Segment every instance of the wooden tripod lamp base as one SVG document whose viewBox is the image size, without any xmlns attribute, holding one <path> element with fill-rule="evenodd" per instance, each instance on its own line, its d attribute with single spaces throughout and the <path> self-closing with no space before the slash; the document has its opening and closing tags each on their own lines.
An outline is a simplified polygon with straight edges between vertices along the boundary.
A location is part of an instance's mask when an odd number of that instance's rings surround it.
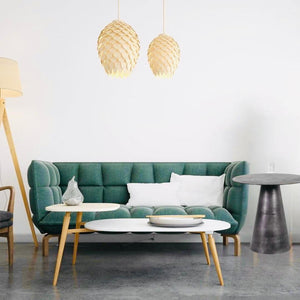
<svg viewBox="0 0 300 300">
<path fill-rule="evenodd" d="M 12 136 L 9 124 L 6 110 L 4 97 L 17 97 L 22 95 L 21 85 L 20 83 L 18 65 L 16 61 L 6 58 L 0 58 L 0 127 L 3 122 L 4 128 L 13 162 L 17 177 L 20 188 L 27 217 L 30 227 L 35 247 L 38 247 L 38 243 L 33 223 L 31 218 L 31 214 L 26 193 L 25 188 L 20 169 Z"/>
</svg>

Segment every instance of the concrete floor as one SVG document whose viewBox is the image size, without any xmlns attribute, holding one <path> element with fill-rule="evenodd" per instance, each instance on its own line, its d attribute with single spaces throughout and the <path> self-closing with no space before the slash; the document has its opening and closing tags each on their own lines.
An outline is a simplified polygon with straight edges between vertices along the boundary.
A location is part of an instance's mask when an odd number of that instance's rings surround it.
<svg viewBox="0 0 300 300">
<path fill-rule="evenodd" d="M 242 257 L 233 257 L 233 244 L 226 247 L 220 244 L 217 245 L 225 286 L 220 287 L 214 265 L 207 266 L 201 244 L 190 243 L 180 244 L 161 244 L 155 243 L 133 244 L 79 244 L 79 251 L 76 267 L 71 265 L 72 253 L 72 244 L 66 246 L 57 288 L 52 287 L 52 281 L 56 257 L 57 247 L 51 243 L 49 257 L 42 257 L 41 250 L 35 251 L 32 244 L 15 244 L 15 263 L 11 270 L 7 265 L 6 244 L 0 243 L 0 299 L 37 299 L 41 300 L 60 299 L 119 299 L 236 299 L 300 299 L 300 245 L 295 245 L 290 252 L 273 255 L 256 254 L 251 251 L 248 244 L 242 244 Z"/>
</svg>

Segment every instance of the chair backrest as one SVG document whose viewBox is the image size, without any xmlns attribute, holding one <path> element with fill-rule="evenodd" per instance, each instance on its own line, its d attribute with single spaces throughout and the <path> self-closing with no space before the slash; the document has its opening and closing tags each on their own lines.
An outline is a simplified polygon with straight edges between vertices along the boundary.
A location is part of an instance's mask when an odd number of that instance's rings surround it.
<svg viewBox="0 0 300 300">
<path fill-rule="evenodd" d="M 15 192 L 14 187 L 12 186 L 2 186 L 4 187 L 0 187 L 0 191 L 9 190 L 10 192 L 9 199 L 7 207 L 7 211 L 13 213 L 14 209 Z"/>
</svg>

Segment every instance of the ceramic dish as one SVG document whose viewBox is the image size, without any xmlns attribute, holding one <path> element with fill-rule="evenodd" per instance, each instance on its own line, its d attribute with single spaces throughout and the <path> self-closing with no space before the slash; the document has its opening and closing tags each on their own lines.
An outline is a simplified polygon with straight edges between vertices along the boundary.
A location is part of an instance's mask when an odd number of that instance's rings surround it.
<svg viewBox="0 0 300 300">
<path fill-rule="evenodd" d="M 162 217 L 149 217 L 149 224 L 154 225 L 152 226 L 167 227 L 189 227 L 196 226 L 202 223 L 203 222 L 202 218 L 182 218 L 178 217 L 174 218 Z"/>
</svg>

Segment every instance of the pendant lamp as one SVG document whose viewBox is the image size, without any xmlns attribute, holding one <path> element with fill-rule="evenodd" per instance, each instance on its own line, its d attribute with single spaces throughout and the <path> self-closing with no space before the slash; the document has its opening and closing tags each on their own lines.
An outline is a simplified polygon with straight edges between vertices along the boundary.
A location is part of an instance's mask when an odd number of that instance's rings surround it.
<svg viewBox="0 0 300 300">
<path fill-rule="evenodd" d="M 176 69 L 180 60 L 180 49 L 178 43 L 170 36 L 165 33 L 165 0 L 163 0 L 163 33 L 154 38 L 150 44 L 148 50 L 148 61 L 153 74 L 157 77 L 165 78 L 169 78 L 173 76 Z"/>
<path fill-rule="evenodd" d="M 112 77 L 123 78 L 128 77 L 131 73 L 137 62 L 139 55 L 140 45 L 137 33 L 134 30 L 130 25 L 120 20 L 120 9 L 119 0 L 118 1 L 118 19 L 113 21 L 104 28 L 99 35 L 97 45 L 98 55 L 103 66 L 107 74 Z"/>
</svg>

